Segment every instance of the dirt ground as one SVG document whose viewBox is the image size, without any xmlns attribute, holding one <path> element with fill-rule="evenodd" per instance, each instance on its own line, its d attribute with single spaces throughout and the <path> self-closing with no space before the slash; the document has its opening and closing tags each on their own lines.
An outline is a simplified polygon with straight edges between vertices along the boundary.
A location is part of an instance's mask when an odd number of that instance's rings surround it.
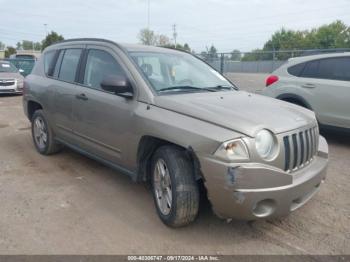
<svg viewBox="0 0 350 262">
<path fill-rule="evenodd" d="M 49 157 L 41 156 L 35 151 L 30 134 L 30 126 L 22 111 L 21 96 L 0 96 L 0 254 L 350 254 L 350 137 L 342 134 L 326 134 L 330 148 L 330 159 L 328 176 L 319 193 L 303 207 L 286 218 L 271 221 L 247 222 L 234 221 L 228 223 L 219 219 L 211 212 L 209 204 L 203 206 L 196 222 L 190 226 L 176 230 L 168 228 L 161 223 L 156 214 L 151 194 L 145 185 L 133 183 L 129 178 L 101 165 L 96 162 L 67 149 L 59 154 Z"/>
</svg>

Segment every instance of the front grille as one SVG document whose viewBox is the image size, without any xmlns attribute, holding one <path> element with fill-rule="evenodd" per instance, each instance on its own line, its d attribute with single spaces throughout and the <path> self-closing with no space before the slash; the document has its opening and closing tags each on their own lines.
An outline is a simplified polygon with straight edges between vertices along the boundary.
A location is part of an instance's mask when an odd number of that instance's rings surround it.
<svg viewBox="0 0 350 262">
<path fill-rule="evenodd" d="M 311 162 L 316 154 L 317 150 L 318 142 L 318 129 L 316 126 L 311 128 L 288 135 L 283 137 L 284 148 L 285 154 L 285 163 L 284 170 L 288 172 L 292 172 L 297 170 L 303 167 Z"/>
<path fill-rule="evenodd" d="M 0 80 L 0 86 L 11 86 L 15 84 L 15 80 Z"/>
</svg>

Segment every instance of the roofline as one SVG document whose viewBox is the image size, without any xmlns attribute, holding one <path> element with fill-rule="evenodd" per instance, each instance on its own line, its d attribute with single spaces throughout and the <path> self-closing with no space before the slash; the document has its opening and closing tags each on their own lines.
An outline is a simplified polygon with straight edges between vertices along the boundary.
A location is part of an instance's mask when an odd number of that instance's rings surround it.
<svg viewBox="0 0 350 262">
<path fill-rule="evenodd" d="M 87 41 L 94 41 L 108 43 L 114 45 L 120 49 L 124 52 L 127 53 L 127 51 L 123 46 L 119 44 L 114 41 L 109 40 L 101 38 L 71 38 L 73 39 L 68 39 L 57 42 L 49 46 L 50 47 L 52 46 L 61 44 L 66 43 L 72 42 Z"/>
</svg>

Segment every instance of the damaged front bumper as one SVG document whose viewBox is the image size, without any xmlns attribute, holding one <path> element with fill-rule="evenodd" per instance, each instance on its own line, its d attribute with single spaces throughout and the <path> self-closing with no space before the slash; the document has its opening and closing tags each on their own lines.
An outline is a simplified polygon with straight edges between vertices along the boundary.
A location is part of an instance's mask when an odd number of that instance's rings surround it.
<svg viewBox="0 0 350 262">
<path fill-rule="evenodd" d="M 219 217 L 226 218 L 232 218 L 244 220 L 254 220 L 262 218 L 268 218 L 285 216 L 305 204 L 318 190 L 326 177 L 326 171 L 328 160 L 328 145 L 324 138 L 320 136 L 318 152 L 311 163 L 305 167 L 292 173 L 288 173 L 281 169 L 266 165 L 257 163 L 227 163 L 207 156 L 199 157 L 202 172 L 205 179 L 205 185 L 208 193 L 208 197 L 212 205 L 214 211 Z"/>
</svg>

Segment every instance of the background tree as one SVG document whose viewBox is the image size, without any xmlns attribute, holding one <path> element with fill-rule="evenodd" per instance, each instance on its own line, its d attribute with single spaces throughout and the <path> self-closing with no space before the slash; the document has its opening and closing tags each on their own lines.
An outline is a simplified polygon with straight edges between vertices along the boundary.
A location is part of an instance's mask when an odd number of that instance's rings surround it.
<svg viewBox="0 0 350 262">
<path fill-rule="evenodd" d="M 271 37 L 265 44 L 262 51 L 298 50 L 307 49 L 320 49 L 343 48 L 350 48 L 350 28 L 346 24 L 341 21 L 336 21 L 332 23 L 314 29 L 299 31 L 282 29 L 274 33 Z M 285 60 L 291 57 L 293 55 L 290 53 L 278 53 L 275 58 L 281 60 Z M 298 53 L 294 53 L 295 56 Z M 271 58 L 271 55 L 268 57 Z"/>
<path fill-rule="evenodd" d="M 53 31 L 51 31 L 51 33 L 47 35 L 45 39 L 42 42 L 42 47 L 41 45 L 42 50 L 43 50 L 47 47 L 57 42 L 65 40 L 64 39 L 64 37 Z"/>
<path fill-rule="evenodd" d="M 170 41 L 169 37 L 168 37 L 165 35 L 159 34 L 161 35 L 156 36 L 156 45 L 161 46 L 165 46 L 170 45 Z"/>
<path fill-rule="evenodd" d="M 41 43 L 39 42 L 35 42 L 28 40 L 22 40 L 22 42 L 17 42 L 16 47 L 17 50 L 33 50 L 40 51 L 41 49 Z"/>
<path fill-rule="evenodd" d="M 217 50 L 213 44 L 212 44 L 208 51 L 208 54 L 209 58 L 210 58 L 215 59 L 213 58 L 218 58 Z"/>
<path fill-rule="evenodd" d="M 16 53 L 16 49 L 14 47 L 8 46 L 5 51 L 5 57 L 8 58 L 13 54 L 14 54 Z"/>
<path fill-rule="evenodd" d="M 157 45 L 158 38 L 154 31 L 150 30 L 146 28 L 145 29 L 141 29 L 139 34 L 138 36 L 140 43 L 146 45 Z"/>
<path fill-rule="evenodd" d="M 230 56 L 230 60 L 235 61 L 240 61 L 242 57 L 242 55 L 240 51 L 236 49 L 232 51 Z"/>
<path fill-rule="evenodd" d="M 176 46 L 172 43 L 171 42 L 169 37 L 163 34 L 157 34 L 153 31 L 148 29 L 141 29 L 138 35 L 138 38 L 141 44 L 148 45 L 158 46 L 163 47 L 175 49 L 178 49 L 186 51 L 191 52 L 191 49 L 187 43 L 184 44 L 184 45 L 177 43 Z"/>
</svg>

